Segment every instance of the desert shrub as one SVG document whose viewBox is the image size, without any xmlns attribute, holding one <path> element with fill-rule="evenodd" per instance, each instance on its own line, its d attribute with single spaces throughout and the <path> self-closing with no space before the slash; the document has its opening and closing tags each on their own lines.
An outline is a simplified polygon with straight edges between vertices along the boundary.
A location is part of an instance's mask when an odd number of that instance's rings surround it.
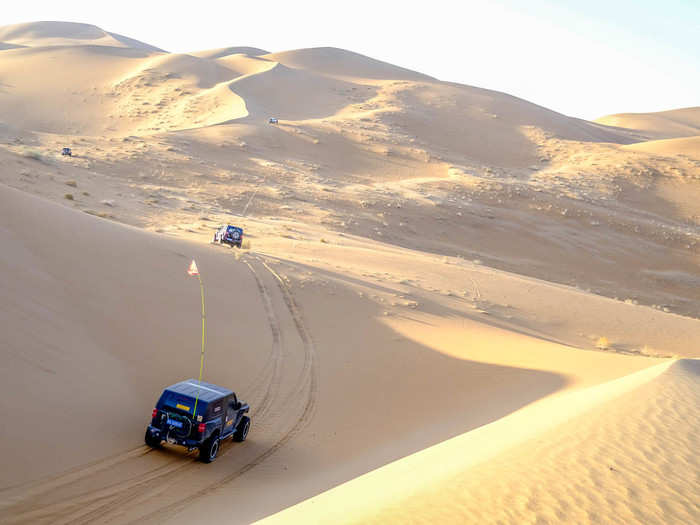
<svg viewBox="0 0 700 525">
<path fill-rule="evenodd" d="M 74 200 L 74 198 L 73 194 L 68 193 L 64 195 L 64 198 L 67 200 Z"/>
<path fill-rule="evenodd" d="M 25 149 L 21 151 L 21 155 L 27 158 L 34 159 L 32 160 L 44 161 L 44 157 L 43 156 L 38 150 L 32 149 Z"/>
<path fill-rule="evenodd" d="M 66 181 L 65 184 L 71 187 L 77 187 L 77 182 L 74 180 L 68 180 L 70 181 Z"/>
</svg>

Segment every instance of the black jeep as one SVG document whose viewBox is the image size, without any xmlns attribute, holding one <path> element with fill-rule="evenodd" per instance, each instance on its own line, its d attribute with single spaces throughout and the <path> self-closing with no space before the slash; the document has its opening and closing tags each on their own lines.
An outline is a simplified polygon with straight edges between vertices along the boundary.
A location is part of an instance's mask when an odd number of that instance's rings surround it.
<svg viewBox="0 0 700 525">
<path fill-rule="evenodd" d="M 236 441 L 241 442 L 246 439 L 250 425 L 250 418 L 245 415 L 249 410 L 249 405 L 238 400 L 234 392 L 216 385 L 191 379 L 166 387 L 152 412 L 152 420 L 146 431 L 145 442 L 149 447 L 158 448 L 163 441 L 177 445 L 186 446 L 188 450 L 199 449 L 199 459 L 207 464 L 214 460 L 218 453 L 220 441 L 230 436 Z M 196 414 L 194 413 L 197 396 Z"/>
</svg>

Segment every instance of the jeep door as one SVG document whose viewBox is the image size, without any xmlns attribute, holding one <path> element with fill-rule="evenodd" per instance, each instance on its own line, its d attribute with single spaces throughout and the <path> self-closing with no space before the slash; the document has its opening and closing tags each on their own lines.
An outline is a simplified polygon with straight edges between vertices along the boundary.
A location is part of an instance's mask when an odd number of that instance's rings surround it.
<svg viewBox="0 0 700 525">
<path fill-rule="evenodd" d="M 224 429 L 221 435 L 228 435 L 233 432 L 235 428 L 238 411 L 236 404 L 236 399 L 235 394 L 225 397 L 226 410 L 226 414 L 224 424 Z"/>
</svg>

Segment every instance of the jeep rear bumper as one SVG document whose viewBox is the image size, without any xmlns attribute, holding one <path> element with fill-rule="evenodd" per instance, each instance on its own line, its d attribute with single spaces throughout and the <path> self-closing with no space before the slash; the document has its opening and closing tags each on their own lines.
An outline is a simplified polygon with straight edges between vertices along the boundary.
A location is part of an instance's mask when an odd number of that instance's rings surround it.
<svg viewBox="0 0 700 525">
<path fill-rule="evenodd" d="M 175 437 L 167 435 L 167 431 L 163 431 L 156 427 L 149 425 L 147 428 L 147 432 L 154 441 L 165 441 L 171 444 L 183 446 L 189 449 L 195 448 L 201 445 L 201 441 L 188 438 L 184 439 L 175 438 Z"/>
</svg>

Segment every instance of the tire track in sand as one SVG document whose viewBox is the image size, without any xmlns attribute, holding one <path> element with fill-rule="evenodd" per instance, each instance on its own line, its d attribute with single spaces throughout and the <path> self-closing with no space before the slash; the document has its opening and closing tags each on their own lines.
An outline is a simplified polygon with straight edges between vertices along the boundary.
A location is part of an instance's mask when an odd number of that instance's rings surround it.
<svg viewBox="0 0 700 525">
<path fill-rule="evenodd" d="M 306 399 L 301 413 L 292 427 L 287 430 L 274 444 L 234 472 L 201 489 L 176 503 L 165 506 L 158 509 L 129 522 L 134 524 L 157 518 L 163 520 L 176 514 L 199 498 L 211 494 L 226 484 L 233 481 L 260 464 L 279 450 L 296 436 L 311 421 L 317 404 L 319 385 L 319 376 L 318 357 L 313 340 L 306 325 L 300 308 L 296 302 L 290 288 L 282 277 L 276 272 L 262 259 L 255 257 L 276 280 L 283 297 L 284 302 L 291 316 L 304 348 L 304 360 L 298 392 L 302 393 L 306 390 Z"/>
<path fill-rule="evenodd" d="M 11 522 L 89 523 L 97 520 L 101 521 L 130 519 L 138 509 L 138 503 L 123 514 L 126 505 L 151 493 L 156 496 L 161 482 L 187 473 L 196 467 L 194 452 L 188 454 L 189 461 L 178 454 L 166 463 L 94 490 L 83 491 L 75 496 L 60 501 L 36 505 L 42 498 L 57 490 L 69 490 L 82 484 L 89 484 L 90 478 L 130 462 L 138 462 L 153 450 L 143 446 L 71 470 L 40 482 L 19 486 L 13 489 L 25 489 L 7 505 L 0 507 L 0 517 L 4 521 L 3 514 Z M 263 462 L 281 448 L 300 432 L 312 418 L 318 393 L 318 365 L 313 341 L 303 319 L 301 311 L 284 279 L 259 258 L 254 258 L 274 277 L 303 346 L 304 360 L 300 379 L 295 387 L 296 395 L 306 398 L 295 422 L 272 445 L 230 474 L 177 501 L 141 515 L 135 522 L 156 518 L 160 520 L 174 514 L 200 497 L 211 493 L 214 489 L 234 480 Z M 251 271 L 258 287 L 273 338 L 272 352 L 261 374 L 265 386 L 262 398 L 250 415 L 258 418 L 265 417 L 278 401 L 280 380 L 284 358 L 280 324 L 275 313 L 271 296 L 264 282 L 251 263 L 244 261 Z M 235 447 L 231 445 L 222 451 L 224 456 Z"/>
<path fill-rule="evenodd" d="M 273 406 L 279 393 L 279 386 L 282 369 L 283 350 L 280 324 L 273 307 L 271 296 L 267 287 L 253 266 L 247 261 L 243 261 L 249 268 L 256 282 L 261 297 L 273 340 L 271 356 L 259 377 L 264 378 L 269 375 L 269 379 L 264 382 L 265 388 L 262 400 L 257 403 L 251 413 L 251 418 L 264 417 Z M 111 512 L 119 510 L 137 496 L 143 496 L 145 490 L 151 487 L 163 478 L 176 474 L 192 466 L 190 462 L 180 468 L 170 470 L 156 476 L 148 476 L 137 483 L 126 483 L 124 487 L 109 496 L 107 501 L 92 510 L 77 517 L 72 515 L 71 523 L 89 523 L 99 518 L 103 518 Z M 173 505 L 168 505 L 160 509 L 152 512 L 136 521 L 142 521 L 152 514 L 163 518 L 164 511 L 171 509 Z M 226 448 L 222 447 L 219 459 L 236 447 L 230 444 Z M 196 498 L 195 493 L 189 497 L 188 502 Z M 219 485 L 227 481 L 218 481 L 213 485 Z M 271 366 L 271 373 L 266 372 Z M 204 492 L 208 489 L 203 489 L 198 492 Z"/>
<path fill-rule="evenodd" d="M 281 331 L 281 327 L 274 310 L 270 294 L 265 284 L 256 271 L 252 264 L 244 259 L 243 261 L 247 266 L 252 274 L 256 283 L 268 321 L 269 326 L 272 337 L 272 348 L 271 357 L 266 365 L 260 380 L 254 380 L 252 384 L 261 383 L 265 385 L 265 389 L 262 399 L 255 405 L 255 409 L 251 411 L 251 417 L 264 417 L 271 406 L 279 391 L 279 381 L 282 371 L 283 351 Z M 270 378 L 265 381 L 267 369 L 271 367 Z"/>
</svg>

